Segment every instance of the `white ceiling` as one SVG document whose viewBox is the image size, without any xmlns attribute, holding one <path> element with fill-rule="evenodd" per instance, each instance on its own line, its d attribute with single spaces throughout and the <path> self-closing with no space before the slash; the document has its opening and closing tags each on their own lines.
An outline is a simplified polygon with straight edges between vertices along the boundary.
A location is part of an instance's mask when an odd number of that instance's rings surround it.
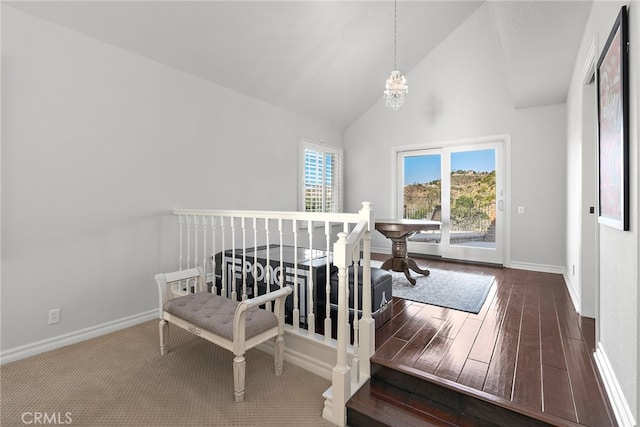
<svg viewBox="0 0 640 427">
<path fill-rule="evenodd" d="M 344 126 L 350 124 L 381 98 L 384 82 L 393 66 L 393 2 L 389 1 L 298 1 L 28 1 L 5 2 L 16 8 L 122 48 L 289 110 Z M 488 6 L 503 54 L 503 63 L 515 107 L 524 107 L 564 101 L 581 37 L 591 6 L 591 1 L 490 1 Z M 421 1 L 399 0 L 398 5 L 398 68 L 406 74 L 484 2 L 480 1 Z"/>
</svg>

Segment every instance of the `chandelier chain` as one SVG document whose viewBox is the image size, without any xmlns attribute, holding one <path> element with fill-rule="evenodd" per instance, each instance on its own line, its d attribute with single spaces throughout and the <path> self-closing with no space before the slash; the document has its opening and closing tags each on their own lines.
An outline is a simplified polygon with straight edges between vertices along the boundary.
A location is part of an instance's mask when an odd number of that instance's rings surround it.
<svg viewBox="0 0 640 427">
<path fill-rule="evenodd" d="M 397 0 L 394 0 L 394 69 L 397 69 Z"/>
</svg>

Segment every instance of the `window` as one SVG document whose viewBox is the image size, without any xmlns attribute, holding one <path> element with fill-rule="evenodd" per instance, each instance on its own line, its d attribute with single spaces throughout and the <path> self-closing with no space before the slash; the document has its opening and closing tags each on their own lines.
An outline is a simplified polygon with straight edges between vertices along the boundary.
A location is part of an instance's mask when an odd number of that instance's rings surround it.
<svg viewBox="0 0 640 427">
<path fill-rule="evenodd" d="M 333 147 L 303 139 L 300 144 L 301 166 L 301 210 L 307 212 L 342 212 L 342 169 L 343 149 Z"/>
</svg>

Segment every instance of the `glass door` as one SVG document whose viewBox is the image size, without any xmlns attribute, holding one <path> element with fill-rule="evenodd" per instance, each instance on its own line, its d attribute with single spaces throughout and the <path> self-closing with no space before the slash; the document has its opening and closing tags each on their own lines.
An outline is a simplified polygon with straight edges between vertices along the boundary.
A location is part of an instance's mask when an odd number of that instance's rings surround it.
<svg viewBox="0 0 640 427">
<path fill-rule="evenodd" d="M 408 240 L 408 252 L 441 256 L 446 258 L 504 264 L 503 235 L 503 217 L 504 187 L 502 183 L 502 151 L 500 143 L 484 143 L 465 146 L 458 146 L 433 149 L 402 151 L 398 153 L 398 168 L 401 187 L 399 193 L 400 202 L 398 215 L 404 218 L 436 220 L 442 223 L 440 230 L 417 233 Z"/>
</svg>

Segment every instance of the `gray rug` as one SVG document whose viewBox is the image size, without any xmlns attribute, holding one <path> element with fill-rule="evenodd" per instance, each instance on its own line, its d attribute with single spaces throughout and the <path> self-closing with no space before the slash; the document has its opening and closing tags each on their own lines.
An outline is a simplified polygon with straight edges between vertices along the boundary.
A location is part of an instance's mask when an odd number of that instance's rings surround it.
<svg viewBox="0 0 640 427">
<path fill-rule="evenodd" d="M 412 271 L 412 275 L 416 280 L 416 286 L 412 285 L 408 282 L 403 273 L 391 272 L 393 279 L 393 296 L 424 303 L 477 314 L 480 311 L 495 279 L 492 275 L 477 274 L 429 268 L 430 276 L 422 276 Z M 372 262 L 372 266 L 378 266 L 382 263 Z"/>
</svg>

